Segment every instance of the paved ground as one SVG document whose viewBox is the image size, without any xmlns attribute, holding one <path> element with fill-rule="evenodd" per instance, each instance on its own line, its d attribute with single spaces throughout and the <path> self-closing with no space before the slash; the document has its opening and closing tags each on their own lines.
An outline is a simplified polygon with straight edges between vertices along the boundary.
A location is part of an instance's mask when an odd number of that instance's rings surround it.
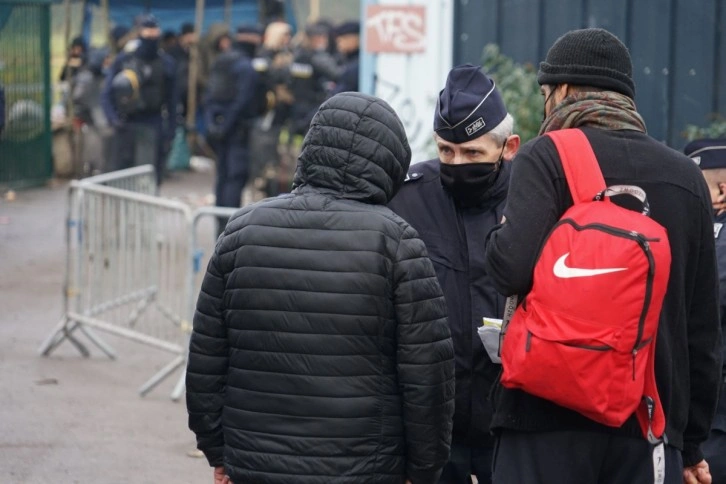
<svg viewBox="0 0 726 484">
<path fill-rule="evenodd" d="M 64 266 L 64 229 L 66 183 L 57 183 L 47 187 L 17 192 L 14 202 L 3 198 L 0 205 L 0 483 L 63 483 L 211 483 L 211 471 L 205 460 L 186 455 L 194 448 L 193 434 L 187 429 L 185 403 L 172 403 L 169 395 L 179 373 L 142 399 L 137 393 L 138 387 L 171 359 L 169 353 L 104 334 L 103 338 L 117 350 L 119 358 L 112 362 L 95 349 L 90 359 L 83 359 L 70 344 L 65 343 L 49 358 L 38 357 L 37 348 L 59 320 L 62 308 L 61 290 Z M 168 181 L 162 191 L 163 195 L 200 198 L 211 191 L 213 174 L 183 173 Z"/>
</svg>

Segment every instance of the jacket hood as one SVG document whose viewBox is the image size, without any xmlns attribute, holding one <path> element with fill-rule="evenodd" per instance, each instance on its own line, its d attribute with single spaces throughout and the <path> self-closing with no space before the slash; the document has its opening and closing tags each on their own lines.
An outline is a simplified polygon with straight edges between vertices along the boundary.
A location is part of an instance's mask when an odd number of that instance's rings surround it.
<svg viewBox="0 0 726 484">
<path fill-rule="evenodd" d="M 299 157 L 293 186 L 311 185 L 321 191 L 345 198 L 373 204 L 387 204 L 401 187 L 410 164 L 411 152 L 403 125 L 393 109 L 384 101 L 373 96 L 355 92 L 344 92 L 334 96 L 320 106 L 311 123 L 310 129 L 304 140 Z"/>
</svg>

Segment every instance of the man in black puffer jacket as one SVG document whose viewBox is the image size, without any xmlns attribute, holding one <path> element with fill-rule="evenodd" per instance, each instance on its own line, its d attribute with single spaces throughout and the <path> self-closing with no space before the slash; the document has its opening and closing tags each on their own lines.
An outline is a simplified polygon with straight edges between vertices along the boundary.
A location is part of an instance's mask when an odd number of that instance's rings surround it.
<svg viewBox="0 0 726 484">
<path fill-rule="evenodd" d="M 443 295 L 424 245 L 415 230 L 385 206 L 402 185 L 412 156 L 400 119 L 384 101 L 360 93 L 342 93 L 325 102 L 314 117 L 300 154 L 293 192 L 243 208 L 230 219 L 210 261 L 197 304 L 186 379 L 189 426 L 196 433 L 198 448 L 204 452 L 220 483 L 226 474 L 234 483 L 397 483 L 435 483 L 448 458 L 454 403 L 454 363 Z"/>
</svg>

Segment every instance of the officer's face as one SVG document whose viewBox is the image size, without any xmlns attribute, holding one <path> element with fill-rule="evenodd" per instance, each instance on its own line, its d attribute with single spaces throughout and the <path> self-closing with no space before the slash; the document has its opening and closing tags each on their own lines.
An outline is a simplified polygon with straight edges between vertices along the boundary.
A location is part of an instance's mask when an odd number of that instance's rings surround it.
<svg viewBox="0 0 726 484">
<path fill-rule="evenodd" d="M 343 53 L 349 53 L 354 51 L 359 48 L 359 36 L 356 34 L 344 34 L 336 37 L 336 45 L 338 52 Z"/>
<path fill-rule="evenodd" d="M 179 44 L 183 47 L 188 47 L 192 45 L 196 40 L 196 34 L 192 32 L 193 33 L 188 33 L 181 36 L 180 36 L 179 40 Z"/>
<path fill-rule="evenodd" d="M 721 209 L 726 207 L 722 207 L 726 198 L 724 194 L 726 191 L 726 168 L 718 168 L 716 169 L 706 169 L 702 171 L 704 177 L 708 186 L 711 196 L 712 202 L 715 208 Z"/>
<path fill-rule="evenodd" d="M 328 47 L 328 35 L 314 35 L 310 37 L 310 45 L 312 49 L 317 50 L 326 50 Z"/>
<path fill-rule="evenodd" d="M 490 136 L 486 134 L 473 140 L 463 143 L 458 144 L 447 141 L 437 135 L 435 135 L 439 159 L 442 163 L 456 165 L 456 164 L 477 163 L 497 163 L 502 155 L 503 151 L 503 146 L 499 144 Z"/>
<path fill-rule="evenodd" d="M 161 35 L 161 30 L 157 27 L 142 27 L 139 31 L 139 37 L 146 39 L 159 39 Z"/>
</svg>

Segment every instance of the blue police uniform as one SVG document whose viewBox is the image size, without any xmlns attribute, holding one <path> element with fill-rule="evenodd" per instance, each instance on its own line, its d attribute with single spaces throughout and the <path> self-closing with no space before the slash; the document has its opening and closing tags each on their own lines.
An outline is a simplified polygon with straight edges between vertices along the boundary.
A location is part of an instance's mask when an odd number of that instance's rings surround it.
<svg viewBox="0 0 726 484">
<path fill-rule="evenodd" d="M 502 163 L 502 172 L 482 203 L 472 207 L 461 207 L 441 183 L 438 158 L 412 165 L 402 189 L 388 206 L 412 225 L 425 243 L 447 301 L 449 323 L 455 348 L 456 372 L 456 412 L 454 418 L 454 440 L 470 445 L 490 444 L 489 423 L 492 414 L 487 395 L 491 386 L 497 379 L 500 367 L 492 363 L 485 351 L 477 333 L 483 317 L 502 317 L 505 298 L 495 291 L 483 267 L 485 241 L 488 233 L 501 219 L 509 180 L 510 162 Z"/>
<path fill-rule="evenodd" d="M 359 87 L 359 67 L 360 63 L 359 58 L 359 51 L 356 51 L 346 56 L 341 65 L 342 71 L 336 86 L 333 90 L 333 94 L 349 91 L 358 91 Z"/>
<path fill-rule="evenodd" d="M 726 482 L 726 461 L 724 457 L 726 453 L 726 366 L 722 369 L 722 386 L 717 410 L 708 440 L 702 446 L 705 458 L 708 462 L 714 483 Z M 726 224 L 726 213 L 716 216 L 714 223 L 714 231 L 719 279 L 722 335 L 726 335 L 726 230 L 722 230 Z M 724 365 L 726 365 L 726 344 L 725 342 L 723 357 Z"/>
<path fill-rule="evenodd" d="M 337 81 L 337 84 L 332 93 L 333 95 L 341 92 L 352 91 L 358 91 L 359 87 L 359 49 L 346 53 L 340 57 L 339 61 L 341 73 Z M 334 35 L 338 36 L 343 35 L 359 35 L 361 25 L 357 22 L 344 22 L 334 30 Z"/>
<path fill-rule="evenodd" d="M 208 139 L 217 157 L 217 167 L 215 191 L 217 207 L 239 207 L 242 191 L 248 179 L 250 159 L 249 151 L 250 135 L 253 119 L 259 114 L 258 99 L 258 75 L 252 64 L 251 60 L 245 53 L 237 51 L 229 51 L 218 56 L 210 71 L 210 77 L 205 104 L 205 117 L 207 121 Z M 226 223 L 226 219 L 219 218 L 220 232 Z"/>
<path fill-rule="evenodd" d="M 176 110 L 178 95 L 176 88 L 176 64 L 173 58 L 159 50 L 158 39 L 141 39 L 136 51 L 121 53 L 114 61 L 107 73 L 101 94 L 101 106 L 110 125 L 114 128 L 112 169 L 120 169 L 151 162 L 155 167 L 157 185 L 161 185 L 165 164 L 166 153 L 175 133 L 176 123 Z M 119 74 L 132 77 L 135 91 L 129 103 L 123 106 L 119 104 L 118 85 Z M 141 21 L 141 27 L 159 27 L 156 21 L 150 14 Z"/>
<path fill-rule="evenodd" d="M 722 386 L 716 414 L 713 421 L 709 438 L 702 446 L 705 458 L 709 465 L 713 483 L 726 483 L 726 427 L 726 337 L 724 337 L 723 355 Z M 726 169 L 726 139 L 701 139 L 689 143 L 684 150 L 686 154 L 697 162 L 702 170 L 717 169 Z M 719 281 L 719 297 L 722 334 L 726 336 L 726 213 L 714 215 L 714 233 Z"/>
<path fill-rule="evenodd" d="M 485 245 L 488 233 L 501 219 L 506 199 L 511 163 L 500 161 L 498 170 L 486 185 L 467 187 L 476 196 L 463 198 L 457 183 L 446 183 L 447 173 L 441 174 L 443 165 L 449 172 L 455 165 L 445 165 L 436 158 L 411 166 L 403 186 L 388 206 L 415 228 L 424 242 L 435 269 L 447 303 L 448 317 L 455 353 L 456 377 L 456 396 L 451 455 L 441 477 L 441 483 L 470 483 L 470 475 L 474 473 L 481 484 L 490 483 L 493 442 L 489 429 L 492 413 L 488 395 L 500 372 L 500 365 L 493 363 L 486 352 L 477 333 L 484 317 L 502 318 L 505 299 L 496 292 L 484 268 Z M 445 87 L 440 94 L 433 128 L 440 137 L 457 144 L 478 138 L 497 126 L 507 114 L 500 96 L 493 83 L 476 66 L 461 66 L 451 70 Z M 472 163 L 470 165 L 495 166 L 490 163 Z"/>
</svg>

